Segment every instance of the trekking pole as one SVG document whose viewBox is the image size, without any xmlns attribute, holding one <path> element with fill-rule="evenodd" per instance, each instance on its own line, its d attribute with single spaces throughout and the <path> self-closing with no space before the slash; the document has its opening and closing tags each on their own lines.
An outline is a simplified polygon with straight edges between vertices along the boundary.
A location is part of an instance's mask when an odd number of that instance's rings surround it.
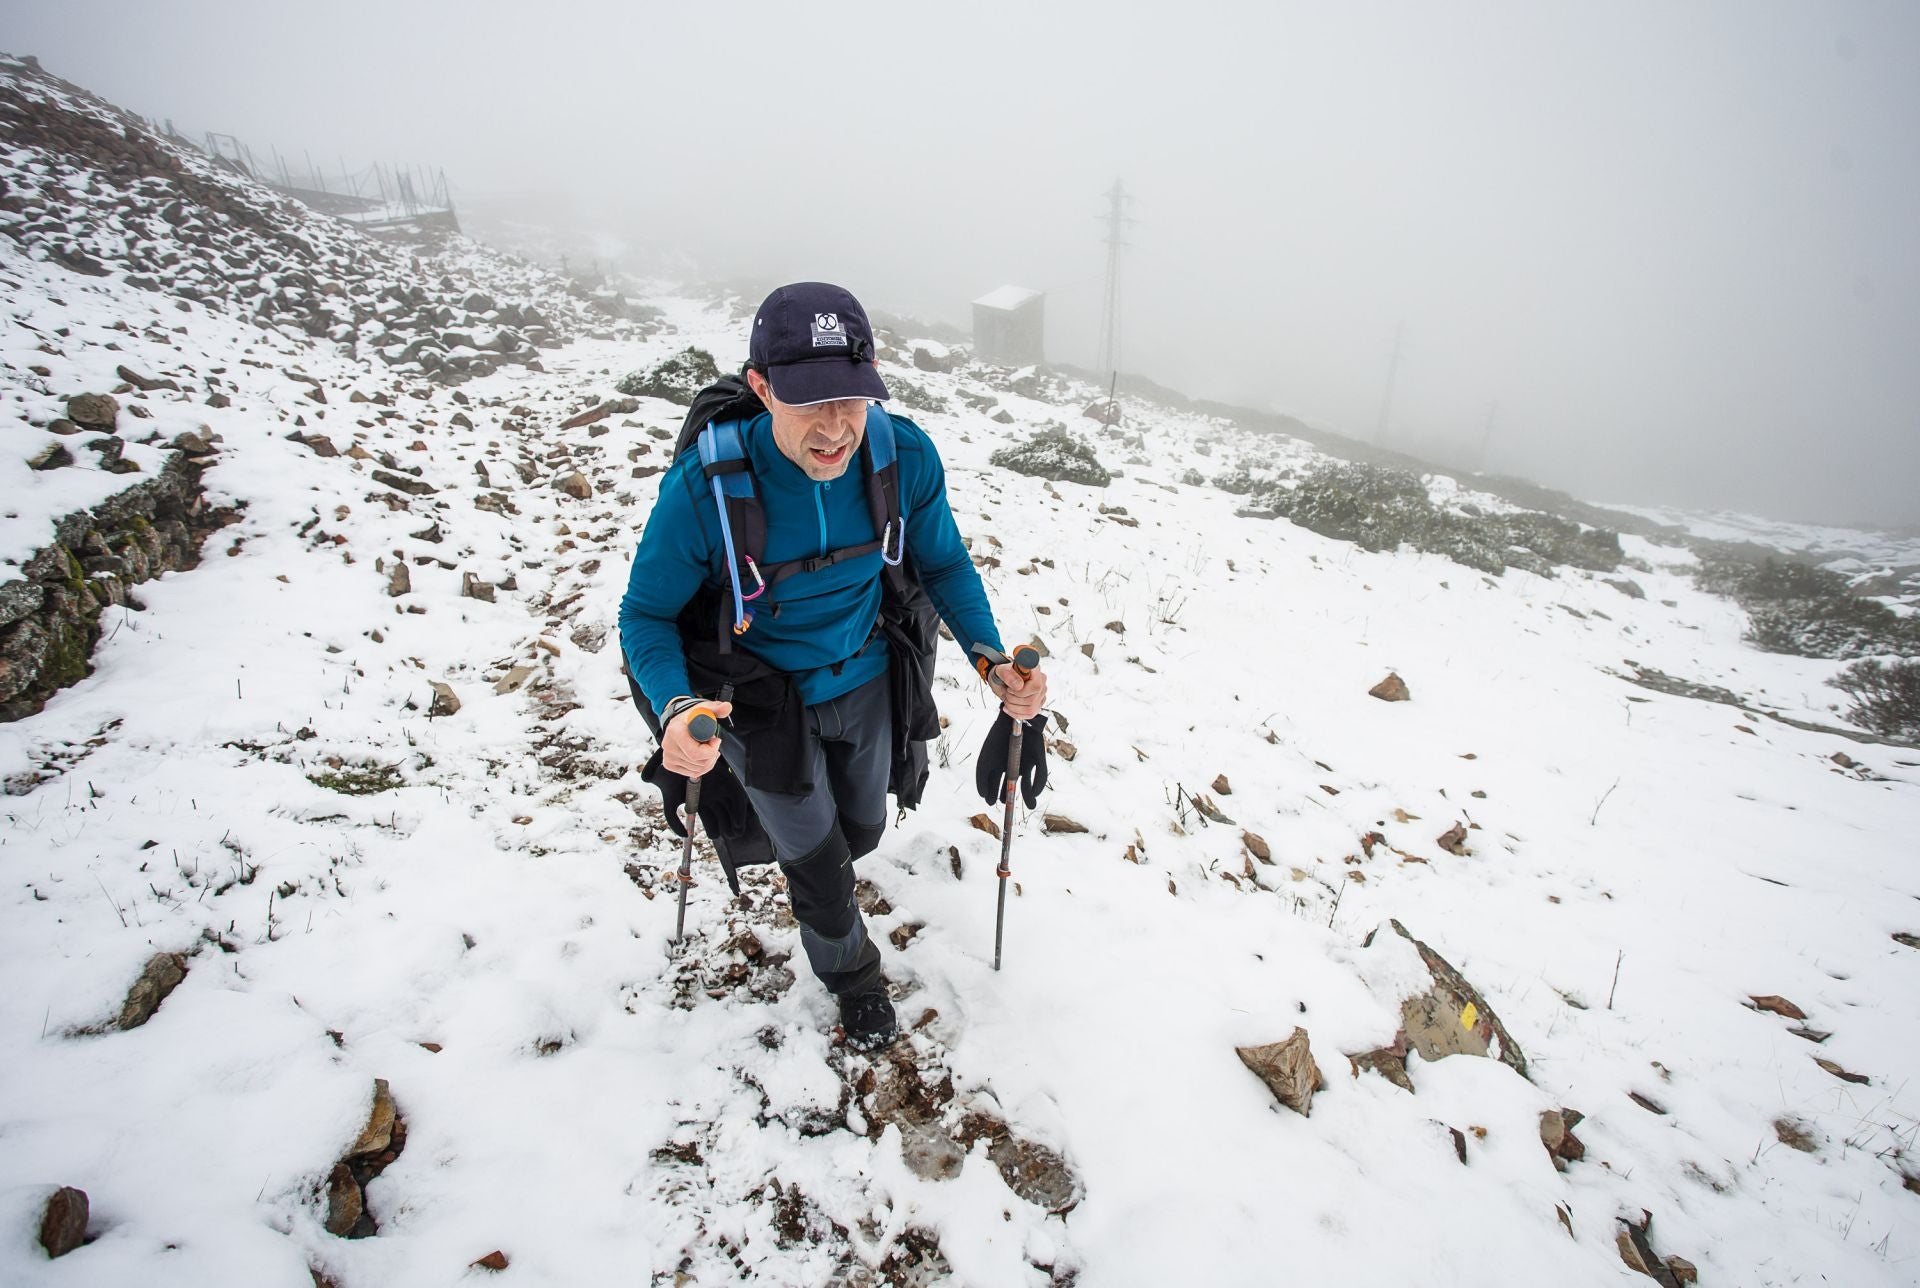
<svg viewBox="0 0 1920 1288">
<path fill-rule="evenodd" d="M 1008 763 L 1005 777 L 1001 856 L 996 872 L 999 882 L 996 912 L 995 944 L 993 970 L 1000 971 L 1007 881 L 1009 877 L 1016 794 L 1021 775 L 1025 721 L 1017 718 L 1012 723 L 1009 740 Z M 1015 649 L 1010 663 L 1024 681 L 1039 663 L 1040 655 L 1032 646 L 1022 646 Z"/>
<path fill-rule="evenodd" d="M 676 943 L 683 939 L 688 889 L 691 879 L 691 868 L 698 817 L 697 813 L 702 781 L 699 776 L 689 779 L 686 795 L 686 833 L 678 876 L 676 927 L 673 938 Z M 715 737 L 717 730 L 717 720 L 708 710 L 698 709 L 688 722 L 688 733 L 697 742 L 705 743 Z"/>
</svg>

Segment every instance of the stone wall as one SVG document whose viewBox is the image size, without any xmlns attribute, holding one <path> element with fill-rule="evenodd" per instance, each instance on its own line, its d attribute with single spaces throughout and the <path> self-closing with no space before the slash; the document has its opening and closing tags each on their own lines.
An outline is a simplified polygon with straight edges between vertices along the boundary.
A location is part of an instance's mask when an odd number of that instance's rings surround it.
<svg viewBox="0 0 1920 1288">
<path fill-rule="evenodd" d="M 111 497 L 91 510 L 71 513 L 55 522 L 55 540 L 23 563 L 19 575 L 0 583 L 0 721 L 14 721 L 39 712 L 53 694 L 91 673 L 90 655 L 102 632 L 100 614 L 107 606 L 133 603 L 132 588 L 163 573 L 195 567 L 203 537 L 237 517 L 234 511 L 209 507 L 202 492 L 201 475 L 212 459 L 210 443 L 193 435 L 181 435 L 159 474 Z"/>
</svg>

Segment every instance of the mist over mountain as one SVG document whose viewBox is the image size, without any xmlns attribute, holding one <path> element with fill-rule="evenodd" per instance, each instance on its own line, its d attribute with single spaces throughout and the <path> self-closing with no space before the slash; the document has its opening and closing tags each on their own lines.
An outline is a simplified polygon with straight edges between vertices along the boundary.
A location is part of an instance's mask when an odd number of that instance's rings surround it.
<svg viewBox="0 0 1920 1288">
<path fill-rule="evenodd" d="M 444 167 L 460 200 L 582 237 L 631 267 L 693 266 L 714 279 L 847 279 L 878 307 L 967 325 L 966 301 L 1006 281 L 1047 291 L 1051 355 L 1093 365 L 1104 293 L 1103 193 L 1119 177 L 1129 193 L 1121 365 L 1195 395 L 1274 410 L 1462 468 L 1487 467 L 1607 500 L 1734 509 L 1829 523 L 1914 523 L 1920 462 L 1920 246 L 1920 151 L 1907 124 L 1920 115 L 1920 15 L 1909 6 L 1859 3 L 1604 7 L 1220 4 L 1115 13 L 1109 6 L 982 4 L 962 14 L 891 10 L 840 23 L 807 8 L 748 4 L 678 9 L 594 4 L 532 16 L 512 5 L 331 5 L 324 19 L 203 1 L 161 7 L 7 3 L 6 40 L 145 114 L 245 138 L 326 169 L 381 159 Z"/>
</svg>

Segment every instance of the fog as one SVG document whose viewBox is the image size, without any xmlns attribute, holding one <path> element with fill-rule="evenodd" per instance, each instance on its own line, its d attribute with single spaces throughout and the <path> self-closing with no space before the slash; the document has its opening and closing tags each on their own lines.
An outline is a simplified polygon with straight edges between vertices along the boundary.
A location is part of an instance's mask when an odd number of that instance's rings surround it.
<svg viewBox="0 0 1920 1288">
<path fill-rule="evenodd" d="M 1124 270 L 1124 366 L 1188 393 L 1277 410 L 1454 466 L 1521 474 L 1595 500 L 1728 507 L 1825 522 L 1920 523 L 1920 7 L 1907 3 L 1354 4 L 769 5 L 4 3 L 0 45 L 140 113 L 317 159 L 328 170 L 380 160 L 444 167 L 458 203 L 564 227 L 624 267 L 754 279 L 835 278 L 875 307 L 967 324 L 967 300 L 1005 282 L 1046 290 L 1051 358 L 1091 365 L 1102 300 L 1104 191 L 1119 177 L 1134 196 Z M 1380 417 L 1397 332 L 1402 338 L 1388 423 Z"/>
</svg>

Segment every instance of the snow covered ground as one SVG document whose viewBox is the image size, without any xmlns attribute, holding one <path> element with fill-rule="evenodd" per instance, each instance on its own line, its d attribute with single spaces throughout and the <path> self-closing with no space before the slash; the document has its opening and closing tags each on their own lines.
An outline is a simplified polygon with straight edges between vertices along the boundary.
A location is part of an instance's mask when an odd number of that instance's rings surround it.
<svg viewBox="0 0 1920 1288">
<path fill-rule="evenodd" d="M 1608 507 L 1681 529 L 1692 537 L 1715 541 L 1752 543 L 1809 558 L 1850 578 L 1856 587 L 1895 606 L 1920 604 L 1920 534 L 1883 532 L 1866 529 L 1791 523 L 1736 512 L 1692 513 L 1667 508 L 1615 505 Z"/>
<path fill-rule="evenodd" d="M 192 311 L 112 277 L 84 279 L 0 245 L 9 390 L 0 469 L 33 452 L 53 395 L 112 387 L 119 363 L 166 376 L 226 368 L 232 406 L 133 392 L 163 436 L 204 424 L 223 438 L 207 484 L 244 515 L 209 541 L 201 567 L 140 587 L 141 609 L 116 609 L 90 676 L 0 737 L 0 1281 L 19 1285 L 437 1285 L 485 1278 L 471 1262 L 499 1249 L 516 1284 L 1590 1284 L 1632 1282 L 1615 1244 L 1624 1217 L 1714 1285 L 1920 1282 L 1919 951 L 1893 936 L 1920 932 L 1920 753 L 1792 728 L 1757 711 L 1834 724 L 1831 663 L 1755 652 L 1736 607 L 1692 588 L 1685 552 L 1624 538 L 1644 600 L 1578 571 L 1492 578 L 1432 556 L 1366 553 L 1287 524 L 1233 516 L 1238 497 L 1168 482 L 1234 453 L 1305 461 L 1308 450 L 1126 402 L 1125 444 L 1077 417 L 1092 390 L 1023 398 L 992 372 L 892 369 L 950 405 L 918 416 L 946 456 L 951 497 L 1007 635 L 1045 643 L 1057 712 L 1050 792 L 1016 827 L 1004 970 L 991 970 L 997 841 L 973 826 L 972 759 L 992 714 L 958 656 L 943 657 L 944 733 L 926 802 L 860 864 L 905 1023 L 908 1067 L 1072 1170 L 1072 1207 L 1018 1195 L 980 1138 L 943 1180 L 899 1123 L 868 1136 L 874 1086 L 897 1072 L 830 1047 L 831 1016 L 765 869 L 738 903 L 706 862 L 674 950 L 670 838 L 636 769 L 651 749 L 618 670 L 614 612 L 681 410 L 657 400 L 563 432 L 625 373 L 695 343 L 729 367 L 745 355 L 738 303 L 650 289 L 660 328 L 642 341 L 583 340 L 452 389 L 341 357 L 330 344 Z M 1394 918 L 1472 980 L 1527 1058 L 1530 1080 L 1494 1059 L 1408 1057 L 1413 1094 L 1343 1058 L 1389 1044 L 1424 973 Z M 325 1232 L 327 1176 L 365 1124 L 378 1077 L 406 1122 L 405 1146 L 365 1192 L 379 1234 L 346 1240 Z M 1122 476 L 1100 491 L 995 470 L 991 450 L 1049 421 L 1074 424 Z M 17 560 L 99 486 L 89 458 L 54 475 L 8 473 L 4 555 Z M 1306 1118 L 1279 1106 L 1234 1050 L 1282 1040 L 1304 1027 L 1326 1084 Z M 91 1196 L 90 1244 L 50 1262 L 34 1241 L 41 1204 L 58 1184 Z M 142 1028 L 105 1028 L 155 952 L 190 953 L 186 979 Z M 1664 695 L 1626 682 L 1637 666 L 1735 690 L 1748 709 Z M 1540 1113 L 1578 1108 L 1586 1157 L 1558 1172 L 1539 1139 Z M 373 481 L 382 457 L 421 470 L 413 493 Z M 1405 703 L 1367 695 L 1391 671 L 1411 688 Z M 341 455 L 286 438 L 297 415 Z M 321 407 L 284 370 L 294 361 L 327 390 Z M 1752 1005 L 1754 996 L 1790 999 L 1805 1025 Z M 430 716 L 438 681 L 460 709 Z"/>
</svg>

